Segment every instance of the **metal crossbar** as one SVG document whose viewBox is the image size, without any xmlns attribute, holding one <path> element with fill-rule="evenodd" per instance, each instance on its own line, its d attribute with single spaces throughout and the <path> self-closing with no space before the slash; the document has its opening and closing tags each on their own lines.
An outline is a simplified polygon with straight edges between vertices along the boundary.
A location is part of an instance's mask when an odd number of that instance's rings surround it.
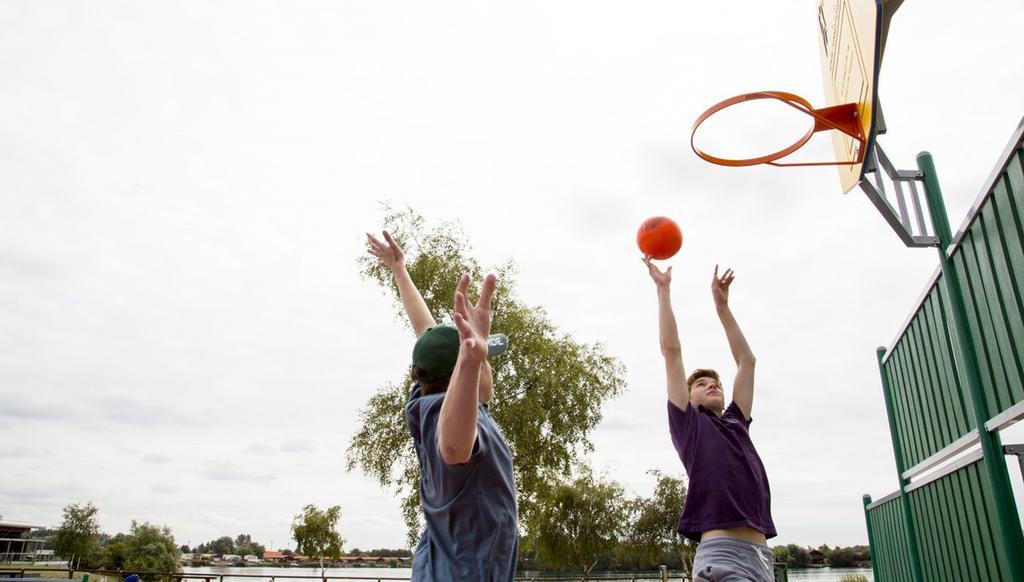
<svg viewBox="0 0 1024 582">
<path fill-rule="evenodd" d="M 864 178 L 858 183 L 861 189 L 904 243 L 907 247 L 921 247 L 938 246 L 939 238 L 928 232 L 921 200 L 922 194 L 917 186 L 917 182 L 923 180 L 923 174 L 916 170 L 897 170 L 893 165 L 877 141 L 864 164 Z M 890 203 L 886 183 L 887 178 L 891 183 L 892 195 L 896 202 L 896 208 Z M 908 196 L 911 202 L 908 206 Z"/>
</svg>

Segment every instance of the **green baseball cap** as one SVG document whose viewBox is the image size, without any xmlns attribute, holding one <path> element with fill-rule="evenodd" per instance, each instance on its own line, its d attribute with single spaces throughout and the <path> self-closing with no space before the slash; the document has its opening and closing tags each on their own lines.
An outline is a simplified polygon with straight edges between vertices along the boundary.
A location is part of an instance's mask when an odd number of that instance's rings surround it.
<svg viewBox="0 0 1024 582">
<path fill-rule="evenodd" d="M 432 382 L 443 378 L 453 373 L 458 356 L 460 341 L 458 330 L 454 326 L 448 325 L 437 325 L 426 330 L 417 340 L 412 352 L 412 361 L 413 365 L 425 371 L 427 375 L 422 378 L 422 382 Z M 493 334 L 488 337 L 488 356 L 494 356 L 506 352 L 508 345 L 508 338 L 503 334 Z"/>
</svg>

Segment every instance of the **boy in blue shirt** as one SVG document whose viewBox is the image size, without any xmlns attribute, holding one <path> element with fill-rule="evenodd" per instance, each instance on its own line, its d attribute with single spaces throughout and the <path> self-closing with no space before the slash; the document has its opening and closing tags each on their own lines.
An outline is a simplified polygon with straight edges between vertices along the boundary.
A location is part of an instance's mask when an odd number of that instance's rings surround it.
<svg viewBox="0 0 1024 582">
<path fill-rule="evenodd" d="M 516 568 L 518 536 L 516 492 L 510 450 L 486 406 L 493 394 L 493 377 L 486 357 L 505 351 L 503 336 L 490 336 L 490 302 L 496 283 L 494 275 L 487 276 L 475 306 L 467 298 L 469 275 L 461 276 L 454 298 L 454 327 L 437 325 L 405 267 L 403 252 L 386 230 L 383 242 L 368 233 L 369 252 L 392 272 L 404 307 L 418 338 L 413 350 L 412 376 L 416 380 L 406 406 L 406 418 L 417 454 L 420 471 L 420 501 L 427 524 L 413 556 L 412 581 L 514 581 Z"/>
</svg>

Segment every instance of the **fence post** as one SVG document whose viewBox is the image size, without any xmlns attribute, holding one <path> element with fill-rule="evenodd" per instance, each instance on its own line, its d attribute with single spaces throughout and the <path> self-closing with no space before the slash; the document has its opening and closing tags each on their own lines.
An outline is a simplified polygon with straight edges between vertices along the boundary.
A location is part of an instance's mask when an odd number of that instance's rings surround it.
<svg viewBox="0 0 1024 582">
<path fill-rule="evenodd" d="M 920 562 L 915 523 L 909 497 L 905 491 L 906 485 L 910 482 L 902 476 L 906 470 L 902 447 L 902 443 L 899 441 L 895 418 L 895 412 L 888 375 L 883 362 L 886 352 L 886 348 L 880 346 L 876 351 L 885 404 L 897 470 L 900 496 L 907 535 L 908 547 L 910 551 L 910 562 L 913 579 L 917 582 L 924 582 Z M 871 545 L 870 536 L 870 524 L 868 524 L 869 530 L 869 545 Z M 865 516 L 869 515 L 865 504 Z"/>
<path fill-rule="evenodd" d="M 1005 557 L 1010 580 L 1024 580 L 1024 539 L 998 432 L 990 433 L 985 426 L 987 419 L 987 409 L 982 387 L 978 353 L 968 326 L 962 284 L 946 252 L 954 241 L 932 157 L 927 151 L 917 155 L 917 165 L 923 176 L 925 195 L 935 234 L 941 239 L 938 249 L 943 281 L 949 297 L 949 309 L 954 326 L 952 342 L 954 356 L 969 394 L 982 448 L 987 477 L 993 493 L 997 544 Z"/>
<path fill-rule="evenodd" d="M 876 554 L 874 551 L 875 547 L 875 543 L 872 526 L 870 513 L 868 507 L 872 502 L 872 498 L 869 494 L 863 495 L 863 504 L 869 544 L 869 553 L 871 561 L 873 578 L 876 582 L 881 580 L 878 571 Z"/>
</svg>

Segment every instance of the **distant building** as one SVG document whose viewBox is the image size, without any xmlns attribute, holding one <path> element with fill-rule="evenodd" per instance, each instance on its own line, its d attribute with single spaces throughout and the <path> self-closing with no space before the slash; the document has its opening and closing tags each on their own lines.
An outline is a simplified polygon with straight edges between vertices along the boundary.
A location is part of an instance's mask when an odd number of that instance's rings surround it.
<svg viewBox="0 0 1024 582">
<path fill-rule="evenodd" d="M 37 529 L 42 529 L 43 526 L 38 526 L 25 523 L 9 521 L 0 521 L 0 563 L 19 561 L 30 561 L 34 560 L 45 544 L 45 540 L 37 539 L 28 539 L 31 531 Z"/>
<path fill-rule="evenodd" d="M 824 564 L 827 558 L 827 556 L 822 552 L 816 549 L 809 550 L 809 556 L 811 560 L 812 564 Z"/>
<path fill-rule="evenodd" d="M 287 560 L 287 556 L 283 552 L 279 551 L 266 551 L 263 553 L 262 560 L 270 562 L 283 562 Z"/>
</svg>

